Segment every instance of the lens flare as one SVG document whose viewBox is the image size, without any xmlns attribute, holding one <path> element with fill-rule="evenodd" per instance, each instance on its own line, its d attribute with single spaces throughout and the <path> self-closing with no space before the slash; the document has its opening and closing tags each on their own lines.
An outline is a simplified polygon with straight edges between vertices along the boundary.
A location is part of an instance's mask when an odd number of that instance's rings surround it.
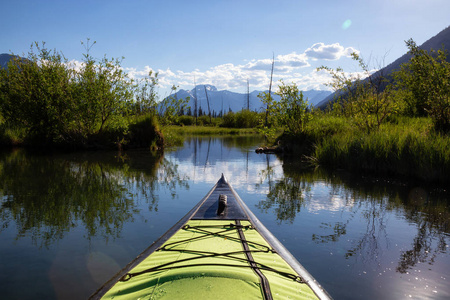
<svg viewBox="0 0 450 300">
<path fill-rule="evenodd" d="M 347 19 L 342 25 L 342 29 L 346 30 L 347 29 L 351 26 L 352 22 L 350 19 Z"/>
</svg>

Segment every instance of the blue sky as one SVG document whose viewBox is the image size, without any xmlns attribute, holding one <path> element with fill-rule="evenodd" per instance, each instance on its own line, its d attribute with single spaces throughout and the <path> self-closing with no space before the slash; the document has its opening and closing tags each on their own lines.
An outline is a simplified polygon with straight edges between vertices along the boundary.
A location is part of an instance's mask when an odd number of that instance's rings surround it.
<svg viewBox="0 0 450 300">
<path fill-rule="evenodd" d="M 70 60 L 81 61 L 84 49 L 80 42 L 88 38 L 97 42 L 89 52 L 95 57 L 126 57 L 121 64 L 131 77 L 140 77 L 151 69 L 160 72 L 161 92 L 173 84 L 183 88 L 192 88 L 195 80 L 197 84 L 214 84 L 219 89 L 246 91 L 246 83 L 249 78 L 251 90 L 268 88 L 272 55 L 275 57 L 274 81 L 281 79 L 287 82 L 295 82 L 303 89 L 328 89 L 322 84 L 330 80 L 325 74 L 316 72 L 315 68 L 321 65 L 333 67 L 342 66 L 347 72 L 358 72 L 357 65 L 348 57 L 351 51 L 358 51 L 374 68 L 388 64 L 406 52 L 404 41 L 412 37 L 419 45 L 450 25 L 450 0 L 422 0 L 330 1 L 326 0 L 306 1 L 264 1 L 230 0 L 140 1 L 128 0 L 88 1 L 78 0 L 44 1 L 2 0 L 0 5 L 2 9 L 0 43 L 0 53 L 26 54 L 34 41 L 45 41 L 47 46 L 59 50 Z"/>
</svg>

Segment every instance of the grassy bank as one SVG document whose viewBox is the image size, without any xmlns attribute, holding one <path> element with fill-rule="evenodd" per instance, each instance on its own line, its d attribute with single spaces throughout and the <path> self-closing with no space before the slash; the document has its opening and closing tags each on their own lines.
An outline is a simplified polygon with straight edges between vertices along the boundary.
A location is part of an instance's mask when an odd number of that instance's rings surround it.
<svg viewBox="0 0 450 300">
<path fill-rule="evenodd" d="M 450 181 L 450 136 L 437 133 L 432 130 L 432 121 L 428 118 L 411 118 L 403 117 L 384 124 L 377 130 L 369 132 L 364 131 L 355 126 L 346 118 L 323 115 L 316 118 L 306 126 L 304 133 L 297 136 L 286 136 L 282 138 L 290 147 L 293 153 L 302 152 L 309 161 L 316 165 L 328 167 L 345 169 L 357 172 L 363 171 L 379 174 L 392 174 L 416 178 L 428 181 L 446 182 Z"/>
<path fill-rule="evenodd" d="M 109 127 L 102 131 L 90 134 L 84 134 L 81 136 L 75 132 L 69 132 L 68 137 L 76 136 L 80 138 L 74 139 L 66 138 L 66 137 L 49 141 L 41 138 L 39 135 L 35 135 L 31 132 L 27 132 L 24 128 L 14 128 L 9 126 L 5 123 L 0 123 L 0 146 L 7 147 L 49 148 L 77 150 L 96 149 L 113 149 L 142 148 L 149 148 L 154 150 L 163 148 L 164 138 L 159 127 L 157 117 L 152 115 L 143 115 L 141 116 L 130 116 L 119 126 L 113 127 Z"/>
</svg>

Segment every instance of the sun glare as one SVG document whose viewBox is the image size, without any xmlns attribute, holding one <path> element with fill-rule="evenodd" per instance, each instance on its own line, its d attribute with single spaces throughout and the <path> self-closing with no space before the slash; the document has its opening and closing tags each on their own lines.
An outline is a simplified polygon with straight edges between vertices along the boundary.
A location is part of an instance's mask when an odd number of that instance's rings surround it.
<svg viewBox="0 0 450 300">
<path fill-rule="evenodd" d="M 347 29 L 351 26 L 352 22 L 350 19 L 347 19 L 342 25 L 342 29 L 346 30 Z"/>
</svg>

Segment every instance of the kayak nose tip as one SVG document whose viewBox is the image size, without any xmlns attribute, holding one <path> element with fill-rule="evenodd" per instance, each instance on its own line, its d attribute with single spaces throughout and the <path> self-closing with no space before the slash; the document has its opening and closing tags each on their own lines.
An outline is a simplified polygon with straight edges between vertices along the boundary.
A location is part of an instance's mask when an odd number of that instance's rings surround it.
<svg viewBox="0 0 450 300">
<path fill-rule="evenodd" d="M 223 173 L 222 172 L 221 177 L 219 181 L 219 182 L 224 183 L 228 182 L 227 181 L 227 180 Z"/>
</svg>

